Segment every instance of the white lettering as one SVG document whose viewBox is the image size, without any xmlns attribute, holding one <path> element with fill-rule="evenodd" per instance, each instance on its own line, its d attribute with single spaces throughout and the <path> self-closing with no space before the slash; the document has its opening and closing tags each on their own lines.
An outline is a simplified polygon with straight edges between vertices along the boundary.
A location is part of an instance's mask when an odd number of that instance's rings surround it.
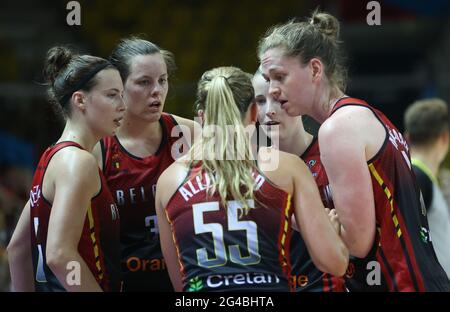
<svg viewBox="0 0 450 312">
<path fill-rule="evenodd" d="M 199 190 L 195 189 L 195 188 L 191 181 L 188 181 L 187 184 L 189 187 L 192 193 L 192 194 L 196 195 L 195 194 L 199 193 Z"/>
<path fill-rule="evenodd" d="M 222 280 L 222 276 L 220 275 L 209 275 L 207 279 L 207 285 L 212 288 L 216 288 L 221 286 L 223 284 Z M 218 282 L 214 283 L 212 280 L 214 279 L 218 279 Z"/>
<path fill-rule="evenodd" d="M 147 199 L 146 200 L 145 190 L 143 186 L 141 186 L 140 189 L 141 191 L 142 201 L 146 201 Z"/>
<path fill-rule="evenodd" d="M 368 13 L 366 20 L 368 25 L 372 26 L 375 25 L 381 25 L 381 7 L 379 2 L 377 1 L 371 1 L 367 3 L 366 9 L 368 10 L 372 10 L 372 11 Z"/>
<path fill-rule="evenodd" d="M 80 286 L 81 284 L 81 266 L 79 262 L 75 261 L 71 261 L 67 263 L 66 269 L 70 271 L 67 275 L 66 278 L 66 283 L 70 286 Z"/>
<path fill-rule="evenodd" d="M 223 286 L 244 285 L 244 284 L 248 285 L 257 284 L 269 284 L 276 283 L 276 284 L 280 283 L 280 279 L 276 275 L 272 274 L 268 274 L 256 272 L 254 273 L 240 273 L 232 275 L 221 275 L 217 274 L 215 275 L 211 275 L 207 277 L 206 282 L 207 286 L 211 288 L 217 288 Z"/>
<path fill-rule="evenodd" d="M 263 284 L 267 283 L 265 279 L 265 278 L 264 274 L 260 273 L 256 273 L 256 275 L 254 279 L 254 283 L 257 284 Z"/>
<path fill-rule="evenodd" d="M 110 206 L 112 218 L 112 220 L 116 220 L 118 218 L 119 214 L 118 210 L 115 204 L 111 204 Z"/>
<path fill-rule="evenodd" d="M 183 197 L 185 201 L 188 201 L 192 196 L 193 198 L 193 194 L 187 190 L 184 186 L 183 186 L 178 189 L 180 190 L 178 190 Z"/>
<path fill-rule="evenodd" d="M 208 304 L 210 299 L 204 299 L 192 298 L 194 299 L 189 298 L 185 298 L 185 296 L 184 296 L 180 299 L 176 299 L 175 304 L 175 306 L 180 307 L 202 307 L 202 309 L 207 309 Z"/>
<path fill-rule="evenodd" d="M 68 10 L 72 10 L 67 14 L 66 21 L 69 26 L 71 26 L 75 25 L 80 26 L 81 24 L 81 6 L 79 2 L 77 1 L 69 1 L 71 2 L 67 3 L 66 8 Z"/>
<path fill-rule="evenodd" d="M 239 274 L 235 275 L 233 279 L 233 283 L 238 285 L 245 284 L 245 278 L 243 274 Z"/>
<path fill-rule="evenodd" d="M 198 175 L 197 177 L 196 175 L 196 180 L 198 187 L 200 191 L 203 190 L 207 189 L 206 188 L 206 186 L 202 184 L 201 179 L 202 178 Z"/>
<path fill-rule="evenodd" d="M 135 188 L 130 188 L 129 190 L 131 203 L 135 204 L 136 202 L 135 197 L 136 199 Z"/>
<path fill-rule="evenodd" d="M 368 273 L 366 280 L 367 284 L 370 286 L 377 285 L 381 285 L 381 273 L 380 264 L 376 261 L 370 261 L 367 265 L 367 269 L 372 271 Z"/>
<path fill-rule="evenodd" d="M 116 192 L 117 204 L 123 206 L 125 202 L 124 198 L 124 194 L 123 190 L 116 190 Z"/>
</svg>

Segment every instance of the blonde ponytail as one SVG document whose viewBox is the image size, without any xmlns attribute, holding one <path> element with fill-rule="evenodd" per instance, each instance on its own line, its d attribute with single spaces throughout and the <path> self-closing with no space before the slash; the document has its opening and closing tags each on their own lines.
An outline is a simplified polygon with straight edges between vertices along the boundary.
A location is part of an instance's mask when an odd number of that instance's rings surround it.
<svg viewBox="0 0 450 312">
<path fill-rule="evenodd" d="M 250 141 L 245 131 L 242 120 L 254 97 L 250 75 L 235 67 L 220 67 L 207 72 L 202 77 L 199 83 L 197 102 L 197 109 L 204 109 L 204 127 L 202 139 L 192 148 L 202 153 L 202 168 L 212 179 L 210 194 L 218 193 L 221 199 L 221 203 L 226 207 L 226 199 L 230 197 L 241 202 L 242 206 L 247 214 L 249 207 L 246 200 L 252 199 L 255 186 L 253 173 L 256 166 L 250 148 Z M 214 136 L 211 135 L 214 130 Z"/>
</svg>

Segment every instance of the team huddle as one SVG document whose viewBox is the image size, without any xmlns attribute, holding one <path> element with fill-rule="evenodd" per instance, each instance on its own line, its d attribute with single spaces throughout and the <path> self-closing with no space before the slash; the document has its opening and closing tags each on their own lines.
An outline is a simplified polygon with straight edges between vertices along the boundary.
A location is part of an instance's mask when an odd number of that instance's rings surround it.
<svg viewBox="0 0 450 312">
<path fill-rule="evenodd" d="M 64 47 L 53 47 L 48 51 L 44 70 L 50 99 L 56 111 L 65 118 L 65 127 L 58 141 L 44 152 L 36 169 L 30 194 L 8 248 L 13 290 L 18 291 L 235 291 L 450 291 L 449 279 L 438 260 L 430 238 L 426 209 L 412 167 L 408 143 L 384 114 L 364 101 L 345 95 L 346 74 L 339 45 L 339 23 L 334 16 L 316 11 L 306 22 L 291 22 L 271 28 L 260 40 L 257 51 L 260 63 L 252 75 L 232 66 L 214 68 L 205 72 L 198 82 L 195 106 L 198 123 L 163 111 L 175 62 L 171 53 L 144 39 L 133 37 L 121 40 L 108 59 L 87 55 L 78 55 Z M 305 130 L 301 117 L 307 115 L 321 124 L 318 133 L 311 134 Z M 77 283 L 67 277 L 69 263 L 77 263 L 81 278 Z M 380 271 L 373 281 L 367 277 L 373 264 Z"/>
</svg>

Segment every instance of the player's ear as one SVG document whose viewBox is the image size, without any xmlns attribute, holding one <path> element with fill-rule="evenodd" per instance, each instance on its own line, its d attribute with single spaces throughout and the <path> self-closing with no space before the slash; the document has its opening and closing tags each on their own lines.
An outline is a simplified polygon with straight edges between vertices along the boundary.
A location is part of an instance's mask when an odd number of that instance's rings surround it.
<svg viewBox="0 0 450 312">
<path fill-rule="evenodd" d="M 254 101 L 250 104 L 250 122 L 252 123 L 256 123 L 257 121 L 258 111 L 258 107 Z"/>
<path fill-rule="evenodd" d="M 310 69 L 312 78 L 313 81 L 317 81 L 321 79 L 323 74 L 323 64 L 320 59 L 316 58 L 312 58 L 309 62 Z"/>
<path fill-rule="evenodd" d="M 84 111 L 86 108 L 86 99 L 84 93 L 80 91 L 77 91 L 72 94 L 72 98 L 71 98 L 73 105 L 82 111 Z"/>
<path fill-rule="evenodd" d="M 252 101 L 247 110 L 243 121 L 245 127 L 246 126 L 251 124 L 255 124 L 257 120 L 258 108 L 258 107 L 254 101 Z"/>
</svg>

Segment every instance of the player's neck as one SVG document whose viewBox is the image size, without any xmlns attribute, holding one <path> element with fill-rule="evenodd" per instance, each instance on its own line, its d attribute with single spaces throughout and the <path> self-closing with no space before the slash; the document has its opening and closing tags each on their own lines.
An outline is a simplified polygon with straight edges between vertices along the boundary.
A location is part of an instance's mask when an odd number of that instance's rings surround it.
<svg viewBox="0 0 450 312">
<path fill-rule="evenodd" d="M 117 132 L 117 137 L 124 139 L 134 139 L 146 141 L 154 141 L 162 136 L 162 129 L 159 120 L 151 122 L 142 119 L 136 118 L 130 118 L 128 115 L 128 118 L 125 118 L 124 122 Z"/>
<path fill-rule="evenodd" d="M 57 142 L 67 141 L 71 141 L 77 143 L 87 151 L 91 152 L 96 143 L 100 140 L 100 137 L 96 137 L 87 127 L 83 127 L 74 123 L 69 119 L 67 121 L 63 132 Z"/>
<path fill-rule="evenodd" d="M 311 116 L 320 123 L 323 123 L 330 115 L 333 109 L 339 100 L 345 96 L 344 92 L 343 92 L 337 87 L 328 86 L 324 86 L 322 90 L 319 89 L 320 96 L 318 98 L 317 104 L 313 105 L 313 110 Z"/>
<path fill-rule="evenodd" d="M 299 127 L 301 128 L 297 132 L 296 130 L 295 135 L 286 138 L 280 139 L 279 144 L 280 150 L 296 155 L 300 156 L 304 153 L 311 143 L 313 139 L 312 135 L 305 131 L 303 127 Z"/>
</svg>

